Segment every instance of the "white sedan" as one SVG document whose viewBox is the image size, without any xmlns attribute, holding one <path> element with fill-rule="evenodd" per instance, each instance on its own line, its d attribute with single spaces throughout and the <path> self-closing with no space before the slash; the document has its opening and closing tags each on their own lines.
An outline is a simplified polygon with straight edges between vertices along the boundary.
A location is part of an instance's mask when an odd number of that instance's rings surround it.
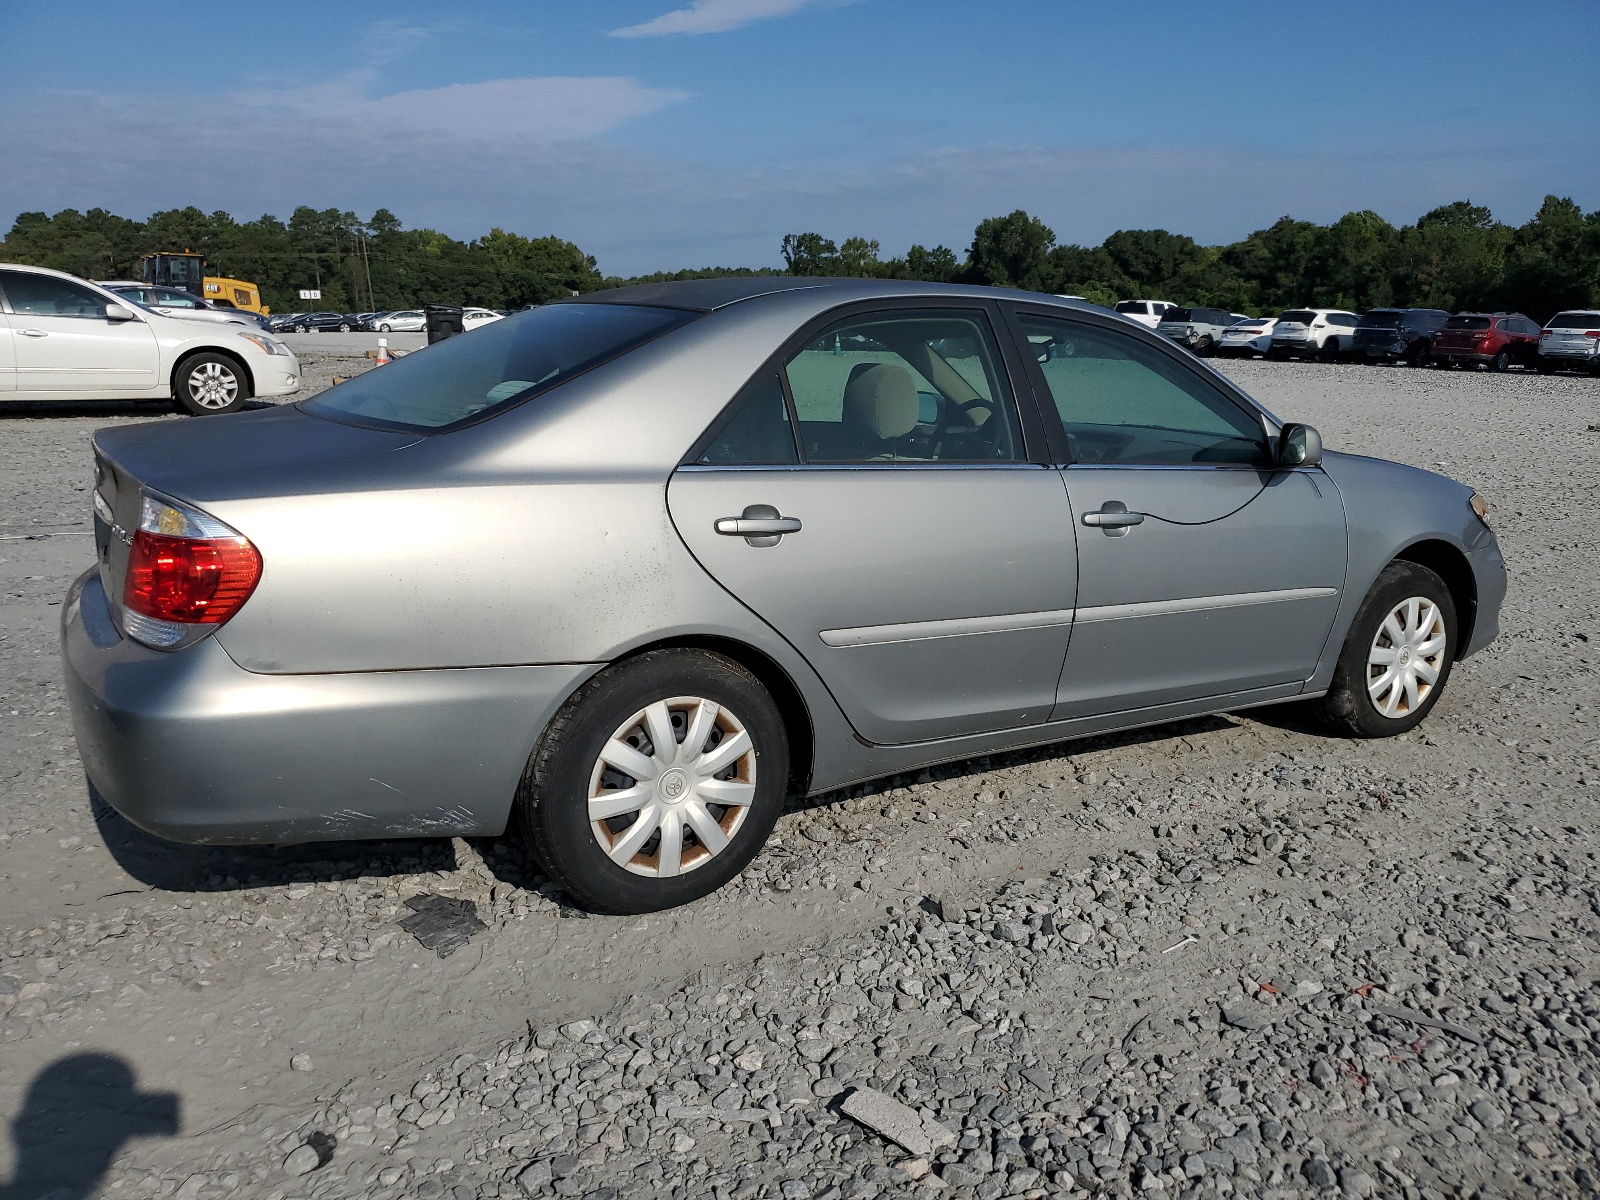
<svg viewBox="0 0 1600 1200">
<path fill-rule="evenodd" d="M 425 316 L 421 310 L 399 310 L 393 312 L 378 314 L 373 323 L 378 333 L 404 332 L 423 332 L 426 328 Z"/>
<path fill-rule="evenodd" d="M 170 399 L 183 411 L 198 415 L 236 411 L 251 396 L 289 396 L 300 388 L 300 365 L 289 347 L 264 330 L 162 313 L 133 304 L 111 291 L 57 270 L 0 263 L 0 400 Z"/>
<path fill-rule="evenodd" d="M 1223 331 L 1218 346 L 1219 355 L 1265 355 L 1270 351 L 1272 334 L 1277 324 L 1277 318 L 1264 317 L 1243 319 Z"/>
<path fill-rule="evenodd" d="M 504 319 L 502 314 L 482 307 L 466 307 L 463 311 L 462 323 L 464 332 Z"/>
</svg>

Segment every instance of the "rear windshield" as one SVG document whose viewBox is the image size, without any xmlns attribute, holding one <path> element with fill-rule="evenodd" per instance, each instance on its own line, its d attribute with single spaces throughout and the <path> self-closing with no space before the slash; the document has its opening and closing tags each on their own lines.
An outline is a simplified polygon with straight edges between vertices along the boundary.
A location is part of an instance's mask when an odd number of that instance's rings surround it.
<svg viewBox="0 0 1600 1200">
<path fill-rule="evenodd" d="M 1272 318 L 1248 318 L 1234 323 L 1230 328 L 1236 331 L 1242 331 L 1263 328 L 1272 323 Z"/>
<path fill-rule="evenodd" d="M 1491 325 L 1491 319 L 1483 316 L 1452 316 L 1446 323 L 1446 329 L 1463 330 L 1488 330 Z"/>
<path fill-rule="evenodd" d="M 1311 324 L 1315 318 L 1315 314 L 1308 310 L 1290 310 L 1281 314 L 1278 320 L 1282 322 L 1307 324 Z"/>
<path fill-rule="evenodd" d="M 1115 312 L 1126 314 L 1137 314 L 1144 315 L 1148 313 L 1148 307 L 1147 302 L 1126 301 L 1118 303 L 1115 307 Z"/>
<path fill-rule="evenodd" d="M 488 324 L 431 346 L 330 389 L 302 404 L 310 412 L 409 429 L 435 429 L 451 426 L 515 404 L 547 390 L 693 318 L 698 314 L 673 309 L 609 304 L 575 303 L 550 305 Z"/>
<path fill-rule="evenodd" d="M 1166 310 L 1161 318 L 1162 323 L 1177 323 L 1188 322 L 1192 320 L 1190 309 L 1173 307 Z"/>
<path fill-rule="evenodd" d="M 1361 316 L 1358 327 L 1365 328 L 1384 328 L 1389 329 L 1398 328 L 1404 314 L 1396 310 L 1374 310 Z"/>
<path fill-rule="evenodd" d="M 1566 312 L 1558 314 L 1550 320 L 1547 327 L 1554 329 L 1567 329 L 1578 328 L 1587 329 L 1600 328 L 1600 312 Z"/>
</svg>

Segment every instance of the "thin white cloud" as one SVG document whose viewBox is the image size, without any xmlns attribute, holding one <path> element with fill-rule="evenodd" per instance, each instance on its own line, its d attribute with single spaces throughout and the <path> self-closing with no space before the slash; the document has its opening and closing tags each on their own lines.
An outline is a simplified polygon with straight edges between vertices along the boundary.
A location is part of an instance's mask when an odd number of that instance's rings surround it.
<svg viewBox="0 0 1600 1200">
<path fill-rule="evenodd" d="M 727 32 L 755 22 L 792 15 L 802 9 L 816 4 L 820 0 L 693 0 L 689 7 L 670 11 L 643 23 L 612 30 L 610 36 L 624 38 L 656 37 L 674 35 L 696 35 Z"/>
<path fill-rule="evenodd" d="M 646 116 L 690 96 L 687 91 L 648 87 L 626 76 L 558 76 L 503 79 L 371 96 L 372 72 L 358 71 L 327 83 L 290 89 L 242 94 L 236 98 L 252 110 L 302 125 L 330 123 L 367 128 L 373 136 L 389 139 L 422 133 L 443 133 L 466 139 L 547 142 L 579 140 L 597 137 L 633 119 Z"/>
</svg>

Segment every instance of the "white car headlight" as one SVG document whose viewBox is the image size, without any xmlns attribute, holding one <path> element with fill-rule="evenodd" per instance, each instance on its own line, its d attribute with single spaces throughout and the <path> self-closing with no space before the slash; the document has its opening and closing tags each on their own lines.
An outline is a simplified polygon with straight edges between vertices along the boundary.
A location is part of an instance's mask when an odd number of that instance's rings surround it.
<svg viewBox="0 0 1600 1200">
<path fill-rule="evenodd" d="M 285 344 L 269 336 L 258 334 L 242 333 L 237 335 L 254 344 L 267 354 L 288 356 L 291 352 Z"/>
</svg>

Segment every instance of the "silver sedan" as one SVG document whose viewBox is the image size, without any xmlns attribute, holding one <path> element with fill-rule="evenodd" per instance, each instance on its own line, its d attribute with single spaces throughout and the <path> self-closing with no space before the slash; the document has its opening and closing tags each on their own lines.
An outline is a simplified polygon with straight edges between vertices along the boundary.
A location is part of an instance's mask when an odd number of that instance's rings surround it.
<svg viewBox="0 0 1600 1200">
<path fill-rule="evenodd" d="M 1506 575 L 1483 501 L 1467 486 L 1409 466 L 1323 451 L 1315 429 L 1279 420 L 1194 356 L 1101 308 L 1030 293 L 892 282 L 760 278 L 644 285 L 547 305 L 416 353 L 292 406 L 188 424 L 118 427 L 95 436 L 97 567 L 75 582 L 64 608 L 63 649 L 78 741 L 90 780 L 132 822 L 175 841 L 269 843 L 396 836 L 495 835 L 517 824 L 542 869 L 583 904 L 626 913 L 677 905 L 720 887 L 756 855 L 787 799 L 949 760 L 1258 705 L 1306 701 L 1341 736 L 1380 737 L 1412 729 L 1436 703 L 1454 664 L 1495 637 Z"/>
</svg>

